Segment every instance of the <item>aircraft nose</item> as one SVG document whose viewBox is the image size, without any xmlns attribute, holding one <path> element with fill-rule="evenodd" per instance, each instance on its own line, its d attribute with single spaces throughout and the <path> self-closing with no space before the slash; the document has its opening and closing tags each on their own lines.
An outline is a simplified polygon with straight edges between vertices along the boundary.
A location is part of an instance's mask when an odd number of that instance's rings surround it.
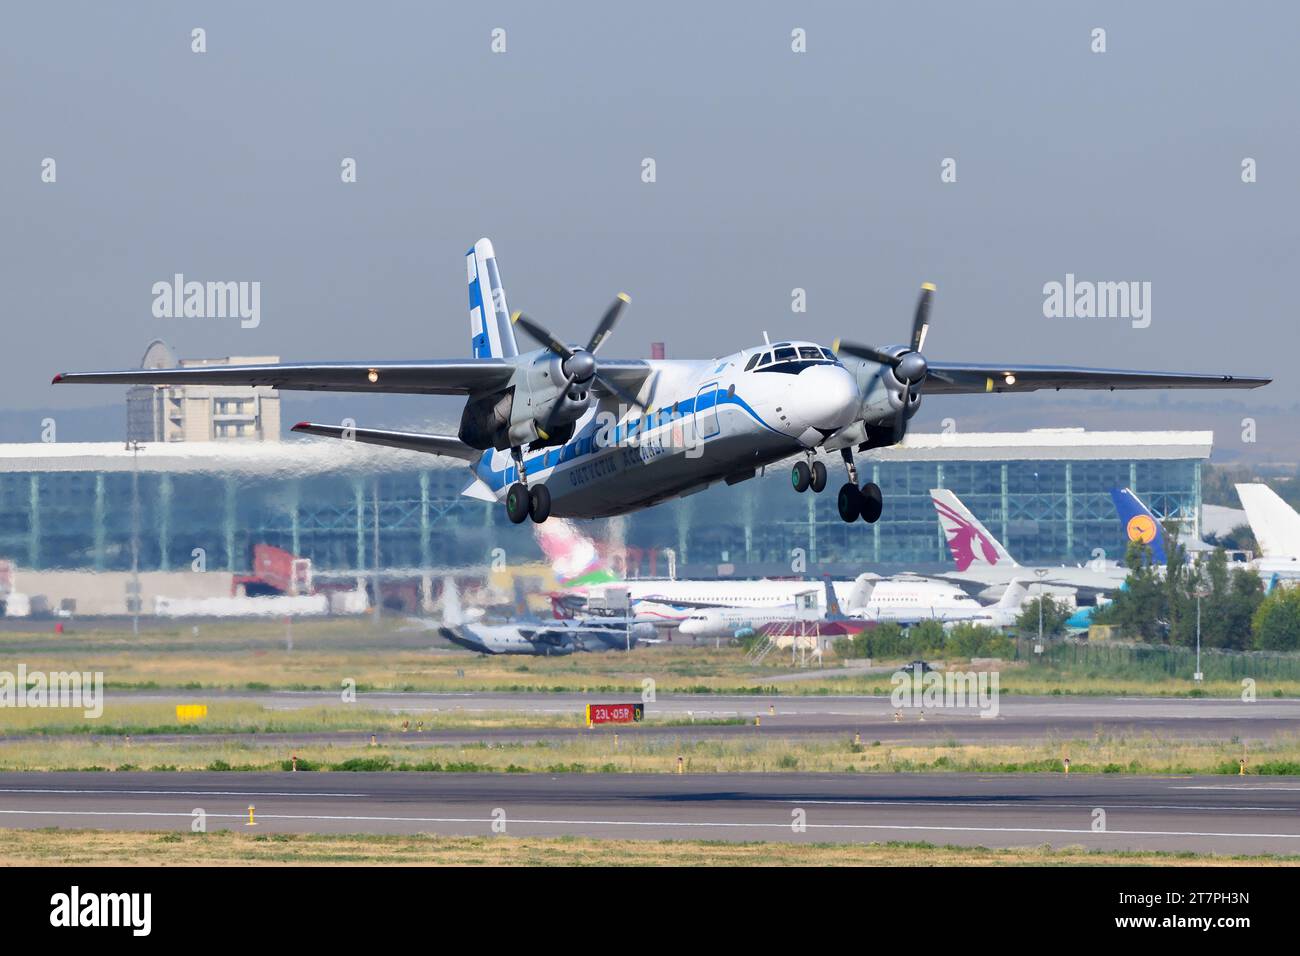
<svg viewBox="0 0 1300 956">
<path fill-rule="evenodd" d="M 860 401 L 855 381 L 847 370 L 837 365 L 818 365 L 804 369 L 796 378 L 790 404 L 796 418 L 803 426 L 831 432 L 852 423 Z"/>
</svg>

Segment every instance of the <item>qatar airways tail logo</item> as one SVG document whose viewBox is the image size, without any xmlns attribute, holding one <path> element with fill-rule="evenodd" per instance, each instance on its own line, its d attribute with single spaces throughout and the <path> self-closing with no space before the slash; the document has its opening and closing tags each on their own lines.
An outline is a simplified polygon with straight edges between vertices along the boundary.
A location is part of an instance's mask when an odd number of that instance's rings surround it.
<svg viewBox="0 0 1300 956">
<path fill-rule="evenodd" d="M 940 517 L 956 567 L 960 571 L 965 571 L 979 559 L 991 566 L 997 565 L 999 559 L 997 549 L 990 538 L 969 521 L 959 512 L 936 499 L 932 499 Z M 981 555 L 977 558 L 975 548 L 978 543 Z"/>
</svg>

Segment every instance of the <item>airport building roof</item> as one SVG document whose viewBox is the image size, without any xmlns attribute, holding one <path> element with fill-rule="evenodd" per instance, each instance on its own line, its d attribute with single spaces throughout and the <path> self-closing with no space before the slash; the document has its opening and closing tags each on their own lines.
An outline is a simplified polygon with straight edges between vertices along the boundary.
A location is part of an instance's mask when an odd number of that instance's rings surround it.
<svg viewBox="0 0 1300 956">
<path fill-rule="evenodd" d="M 1017 432 L 911 433 L 900 446 L 874 450 L 866 458 L 883 461 L 1150 460 L 1206 459 L 1212 451 L 1212 431 L 1089 431 L 1077 427 Z M 297 438 L 276 443 L 249 441 L 142 443 L 137 465 L 141 472 L 233 472 L 252 475 L 307 475 L 343 470 L 396 471 L 449 467 L 462 468 L 463 462 L 410 451 L 315 438 Z M 0 472 L 131 472 L 133 455 L 123 442 L 37 443 L 0 443 Z"/>
<path fill-rule="evenodd" d="M 900 446 L 874 450 L 868 456 L 884 461 L 981 461 L 1043 459 L 1052 460 L 1160 460 L 1209 458 L 1213 444 L 1213 433 L 1209 431 L 1088 431 L 1082 428 L 1042 428 L 1020 432 L 910 433 Z"/>
</svg>

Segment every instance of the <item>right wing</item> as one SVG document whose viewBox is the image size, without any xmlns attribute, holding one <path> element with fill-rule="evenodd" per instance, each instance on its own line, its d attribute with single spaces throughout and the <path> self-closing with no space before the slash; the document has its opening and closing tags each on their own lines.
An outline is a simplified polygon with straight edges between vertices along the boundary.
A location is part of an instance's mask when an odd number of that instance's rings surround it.
<svg viewBox="0 0 1300 956">
<path fill-rule="evenodd" d="M 484 453 L 467 445 L 454 436 L 329 425 L 302 422 L 295 425 L 291 431 L 319 436 L 418 451 L 438 455 L 459 458 L 472 463 Z"/>
<path fill-rule="evenodd" d="M 515 366 L 500 359 L 434 360 L 420 362 L 393 362 L 192 366 L 164 369 L 139 369 L 115 371 L 61 373 L 54 376 L 52 383 L 171 385 L 222 385 L 267 386 L 279 389 L 453 395 L 464 395 L 495 391 L 509 385 Z"/>
</svg>

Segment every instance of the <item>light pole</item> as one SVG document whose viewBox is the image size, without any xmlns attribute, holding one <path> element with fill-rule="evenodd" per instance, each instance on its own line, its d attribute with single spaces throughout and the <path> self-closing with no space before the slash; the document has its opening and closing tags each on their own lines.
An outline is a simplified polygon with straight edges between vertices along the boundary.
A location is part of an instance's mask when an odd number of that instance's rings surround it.
<svg viewBox="0 0 1300 956">
<path fill-rule="evenodd" d="M 1202 598 L 1208 596 L 1210 592 L 1202 584 L 1198 584 L 1195 590 L 1197 605 L 1196 628 L 1196 666 L 1193 678 L 1194 682 L 1201 682 L 1203 678 L 1201 663 L 1201 604 Z"/>
<path fill-rule="evenodd" d="M 1044 599 L 1043 582 L 1048 573 L 1048 569 L 1044 568 L 1036 568 L 1035 573 L 1039 579 L 1038 608 L 1039 616 L 1038 631 L 1038 641 L 1033 652 L 1040 655 L 1043 653 L 1043 641 L 1044 637 L 1043 612 Z"/>
</svg>

